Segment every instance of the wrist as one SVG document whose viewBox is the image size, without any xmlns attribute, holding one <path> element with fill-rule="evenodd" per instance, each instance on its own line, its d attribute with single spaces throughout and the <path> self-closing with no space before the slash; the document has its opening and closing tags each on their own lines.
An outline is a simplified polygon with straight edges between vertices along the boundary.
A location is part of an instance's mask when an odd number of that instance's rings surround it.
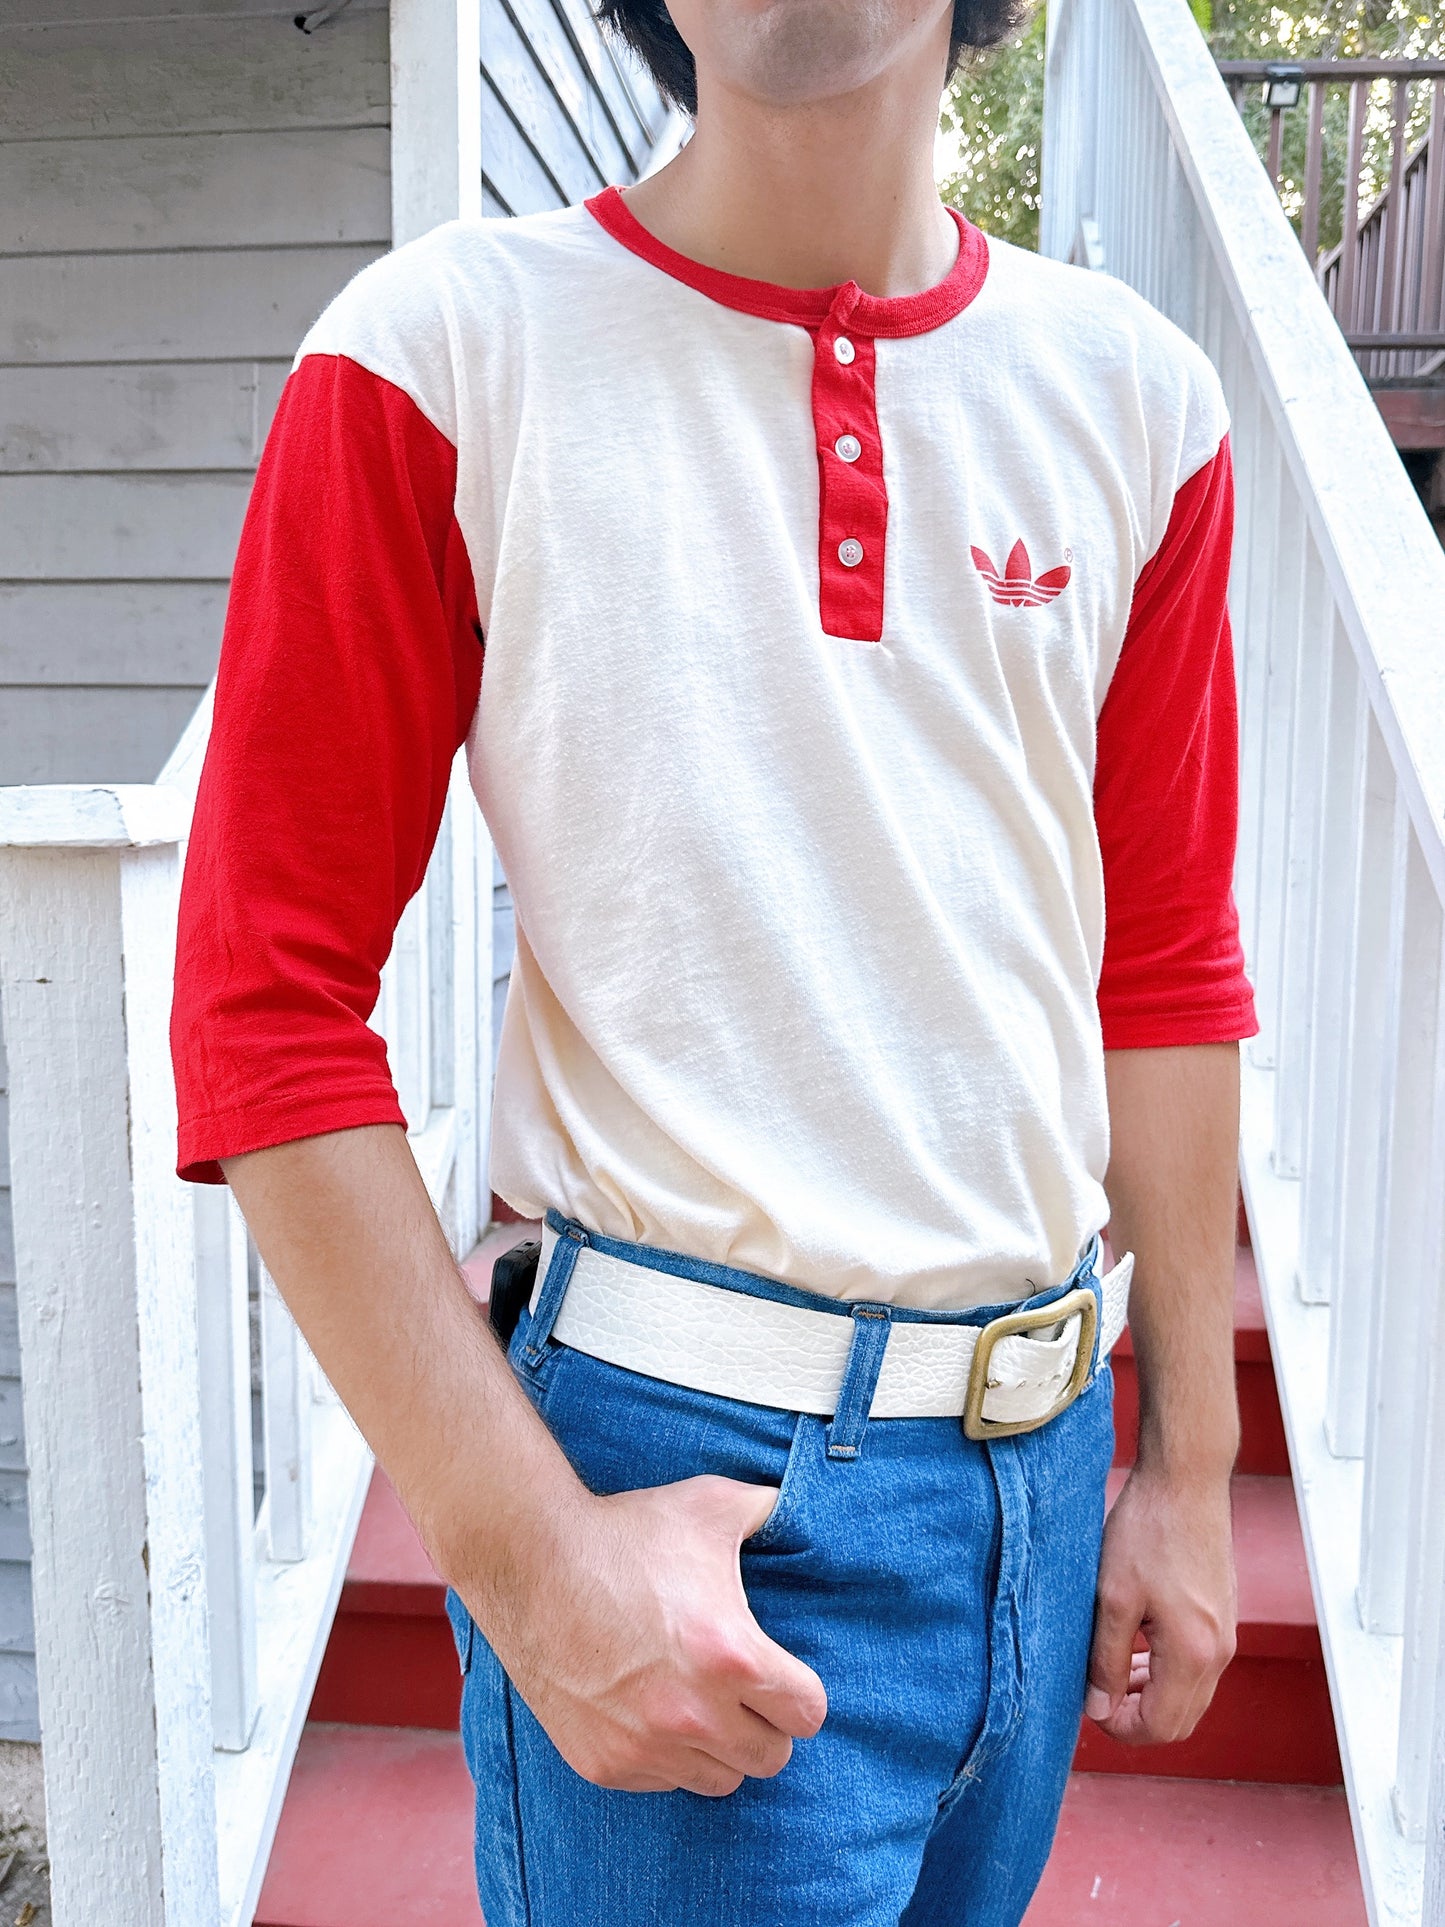
<svg viewBox="0 0 1445 1927">
<path fill-rule="evenodd" d="M 503 1482 L 479 1472 L 464 1481 L 460 1493 L 431 1494 L 421 1534 L 438 1573 L 475 1606 L 527 1593 L 547 1579 L 588 1537 L 589 1516 L 601 1504 L 583 1485 L 560 1452 L 542 1452 L 526 1470 L 512 1466 Z"/>
<path fill-rule="evenodd" d="M 1149 1481 L 1177 1490 L 1191 1490 L 1203 1494 L 1228 1490 L 1239 1446 L 1237 1430 L 1212 1437 L 1206 1442 L 1169 1440 L 1150 1436 L 1141 1428 L 1134 1471 Z"/>
</svg>

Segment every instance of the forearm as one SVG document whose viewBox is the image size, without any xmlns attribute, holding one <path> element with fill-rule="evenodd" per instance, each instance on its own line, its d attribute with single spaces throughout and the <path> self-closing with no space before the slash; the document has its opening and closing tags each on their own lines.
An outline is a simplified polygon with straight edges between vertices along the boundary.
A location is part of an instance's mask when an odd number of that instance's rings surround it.
<svg viewBox="0 0 1445 1927">
<path fill-rule="evenodd" d="M 706 1796 L 732 1792 L 745 1776 L 777 1773 L 789 1757 L 793 1737 L 815 1733 L 827 1708 L 817 1676 L 765 1636 L 747 1609 L 737 1549 L 768 1513 L 775 1491 L 714 1476 L 603 1498 L 586 1491 L 519 1386 L 452 1256 L 400 1126 L 380 1125 L 315 1136 L 221 1161 L 275 1282 L 332 1383 L 393 1481 L 441 1573 L 456 1587 L 521 1694 L 570 1765 L 598 1783 L 648 1792 L 683 1787 Z"/>
<path fill-rule="evenodd" d="M 223 1160 L 223 1167 L 259 1250 L 315 1355 L 396 1487 L 441 1572 L 461 1586 L 481 1618 L 507 1613 L 514 1548 L 545 1543 L 549 1523 L 586 1500 L 586 1494 L 513 1376 L 454 1260 L 401 1127 L 378 1125 L 313 1136 Z"/>
<path fill-rule="evenodd" d="M 1129 1317 L 1140 1387 L 1139 1464 L 1175 1479 L 1226 1479 L 1239 1445 L 1233 1358 L 1233 1308 L 1239 1092 L 1238 1046 L 1230 1044 L 1110 1052 L 1106 1057 L 1112 1155 L 1106 1179 L 1114 1250 L 1136 1254 Z"/>
</svg>

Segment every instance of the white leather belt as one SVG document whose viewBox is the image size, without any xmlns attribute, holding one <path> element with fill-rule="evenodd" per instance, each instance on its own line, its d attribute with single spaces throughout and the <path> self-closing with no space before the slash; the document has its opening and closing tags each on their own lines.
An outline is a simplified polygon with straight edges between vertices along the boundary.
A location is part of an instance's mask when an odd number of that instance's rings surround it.
<svg viewBox="0 0 1445 1927">
<path fill-rule="evenodd" d="M 835 1411 L 854 1334 L 854 1319 L 690 1279 L 584 1245 L 579 1250 L 551 1333 L 560 1342 L 617 1366 L 701 1392 L 791 1411 L 831 1417 Z M 1134 1255 L 1126 1253 L 1101 1280 L 1102 1310 L 1087 1285 L 1037 1310 L 1002 1315 L 984 1326 L 893 1318 L 868 1417 L 962 1417 L 971 1437 L 986 1437 L 1033 1429 L 1065 1408 L 1089 1380 L 1096 1320 L 1101 1361 L 1124 1329 Z M 531 1308 L 536 1311 L 559 1234 L 546 1225 Z"/>
</svg>

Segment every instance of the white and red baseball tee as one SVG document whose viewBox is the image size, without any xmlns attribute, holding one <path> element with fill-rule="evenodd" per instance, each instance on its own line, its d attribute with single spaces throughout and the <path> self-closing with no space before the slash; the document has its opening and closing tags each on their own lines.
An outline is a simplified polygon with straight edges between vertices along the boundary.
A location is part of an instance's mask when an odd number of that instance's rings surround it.
<svg viewBox="0 0 1445 1927">
<path fill-rule="evenodd" d="M 459 745 L 511 885 L 518 935 L 497 1075 L 491 1175 L 499 1195 L 529 1217 L 551 1205 L 595 1228 L 837 1294 L 943 1308 L 1009 1299 L 1064 1277 L 1107 1214 L 1104 1050 L 1240 1039 L 1256 1029 L 1230 886 L 1236 827 L 1236 709 L 1225 597 L 1233 505 L 1223 393 L 1202 351 L 1122 284 L 991 240 L 960 217 L 956 266 L 918 296 L 789 289 L 705 268 L 660 243 L 613 189 L 560 213 L 448 224 L 362 271 L 304 340 L 268 442 L 241 539 L 183 888 L 172 1030 L 182 1177 L 221 1182 L 220 1158 L 307 1135 L 404 1119 L 371 1014 L 399 915 L 423 878 Z"/>
</svg>

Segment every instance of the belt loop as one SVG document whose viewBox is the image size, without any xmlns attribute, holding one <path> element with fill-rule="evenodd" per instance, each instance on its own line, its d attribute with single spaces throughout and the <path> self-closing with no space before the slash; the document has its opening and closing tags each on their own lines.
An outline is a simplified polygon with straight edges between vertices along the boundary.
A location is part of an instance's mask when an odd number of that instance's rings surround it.
<svg viewBox="0 0 1445 1927">
<path fill-rule="evenodd" d="M 1099 1264 L 1102 1253 L 1102 1243 L 1097 1231 L 1091 1238 L 1072 1283 L 1090 1289 L 1095 1297 L 1098 1315 L 1096 1320 L 1092 1354 L 1089 1368 L 1088 1383 L 1092 1384 L 1101 1364 L 1104 1329 L 1104 1306 Z"/>
<path fill-rule="evenodd" d="M 561 1227 L 553 1248 L 550 1264 L 529 1325 L 524 1355 L 534 1365 L 541 1357 L 558 1315 L 580 1251 L 589 1241 L 586 1230 L 574 1221 L 566 1221 Z"/>
<path fill-rule="evenodd" d="M 827 1434 L 827 1456 L 831 1459 L 852 1460 L 858 1458 L 891 1328 L 891 1310 L 887 1305 L 859 1303 L 852 1308 L 853 1334 L 834 1415 Z"/>
</svg>

